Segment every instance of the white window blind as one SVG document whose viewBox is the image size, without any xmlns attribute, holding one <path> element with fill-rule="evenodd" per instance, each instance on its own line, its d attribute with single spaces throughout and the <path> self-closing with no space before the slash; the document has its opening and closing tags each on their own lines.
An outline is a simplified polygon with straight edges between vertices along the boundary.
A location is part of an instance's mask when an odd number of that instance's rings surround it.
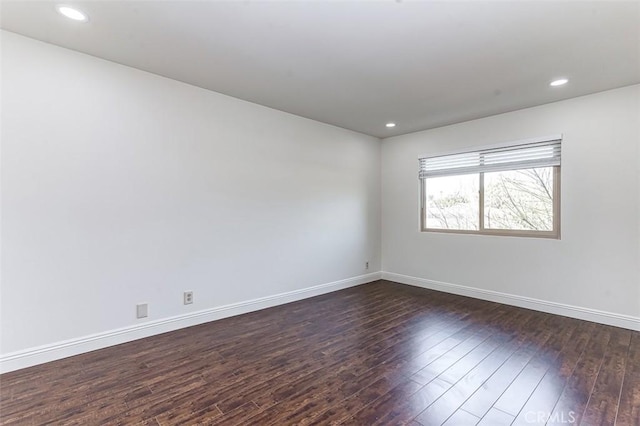
<svg viewBox="0 0 640 426">
<path fill-rule="evenodd" d="M 420 180 L 429 177 L 500 171 L 519 169 L 558 166 L 561 162 L 561 139 L 554 139 L 545 141 L 521 144 L 497 148 L 492 148 L 454 154 L 420 158 L 419 163 L 420 167 L 419 174 Z"/>
</svg>

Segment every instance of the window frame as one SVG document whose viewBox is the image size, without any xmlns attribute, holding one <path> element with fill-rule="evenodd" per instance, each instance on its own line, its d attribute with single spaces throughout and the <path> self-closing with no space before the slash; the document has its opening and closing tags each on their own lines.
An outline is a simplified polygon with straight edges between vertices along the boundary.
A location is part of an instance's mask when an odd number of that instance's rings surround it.
<svg viewBox="0 0 640 426">
<path fill-rule="evenodd" d="M 553 198 L 552 202 L 553 224 L 553 229 L 550 231 L 526 230 L 496 229 L 488 229 L 484 227 L 484 198 L 485 193 L 484 182 L 484 172 L 452 174 L 448 176 L 462 176 L 468 174 L 479 175 L 479 215 L 478 230 L 474 230 L 431 228 L 427 228 L 426 223 L 427 190 L 426 189 L 428 177 L 418 179 L 420 182 L 420 232 L 459 234 L 504 236 L 555 239 L 561 240 L 561 165 L 556 166 L 548 166 L 553 168 Z M 537 167 L 522 167 L 510 169 L 513 170 L 527 170 Z M 511 143 L 500 146 L 510 146 L 517 145 L 517 143 Z"/>
</svg>

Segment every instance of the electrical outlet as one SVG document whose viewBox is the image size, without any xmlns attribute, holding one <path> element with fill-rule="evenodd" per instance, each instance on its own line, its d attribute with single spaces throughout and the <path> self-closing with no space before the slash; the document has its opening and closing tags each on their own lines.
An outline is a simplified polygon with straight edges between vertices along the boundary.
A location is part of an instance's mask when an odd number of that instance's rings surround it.
<svg viewBox="0 0 640 426">
<path fill-rule="evenodd" d="M 185 291 L 183 295 L 183 301 L 184 305 L 192 304 L 193 302 L 193 292 L 191 291 Z"/>
<path fill-rule="evenodd" d="M 138 319 L 148 317 L 148 306 L 147 302 L 142 304 L 137 304 L 136 307 L 136 314 Z"/>
<path fill-rule="evenodd" d="M 369 261 L 366 261 L 365 264 L 365 269 L 368 270 L 369 268 Z"/>
</svg>

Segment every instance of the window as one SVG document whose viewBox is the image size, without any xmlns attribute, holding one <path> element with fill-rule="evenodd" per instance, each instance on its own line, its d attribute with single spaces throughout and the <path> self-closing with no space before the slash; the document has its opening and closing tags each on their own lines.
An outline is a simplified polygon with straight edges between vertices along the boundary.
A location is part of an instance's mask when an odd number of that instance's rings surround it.
<svg viewBox="0 0 640 426">
<path fill-rule="evenodd" d="M 560 183 L 561 137 L 553 137 L 494 148 L 421 158 L 419 176 L 421 184 L 421 230 L 426 231 L 560 238 Z"/>
</svg>

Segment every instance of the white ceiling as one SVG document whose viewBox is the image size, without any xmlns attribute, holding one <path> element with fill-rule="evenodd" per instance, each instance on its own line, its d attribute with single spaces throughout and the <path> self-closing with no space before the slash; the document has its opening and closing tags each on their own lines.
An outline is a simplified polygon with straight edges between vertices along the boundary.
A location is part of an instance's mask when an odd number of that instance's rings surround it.
<svg viewBox="0 0 640 426">
<path fill-rule="evenodd" d="M 499 2 L 488 1 L 449 2 L 355 1 L 270 1 L 62 1 L 85 11 L 91 17 L 87 24 L 72 22 L 58 14 L 52 1 L 2 1 L 1 27 L 10 31 L 284 111 L 379 137 L 386 137 L 459 122 L 640 82 L 640 2 L 532 1 Z M 571 79 L 568 85 L 551 89 L 548 81 L 562 75 Z M 384 128 L 389 120 L 399 124 L 393 129 Z"/>
</svg>

